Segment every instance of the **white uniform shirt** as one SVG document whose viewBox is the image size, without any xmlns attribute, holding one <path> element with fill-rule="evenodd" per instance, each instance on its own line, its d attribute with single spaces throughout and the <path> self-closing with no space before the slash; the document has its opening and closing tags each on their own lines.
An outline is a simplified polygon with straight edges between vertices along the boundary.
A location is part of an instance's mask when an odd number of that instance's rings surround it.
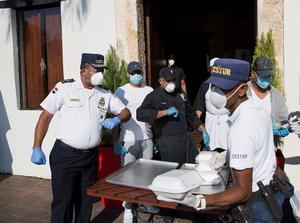
<svg viewBox="0 0 300 223">
<path fill-rule="evenodd" d="M 209 87 L 205 95 L 205 102 L 206 112 L 205 123 L 205 127 L 210 137 L 210 140 L 209 145 L 211 150 L 218 148 L 227 149 L 227 139 L 229 128 L 229 127 L 227 122 L 229 117 L 229 112 L 226 108 L 218 109 L 211 103 L 210 94 L 211 96 L 211 84 L 209 84 Z"/>
<path fill-rule="evenodd" d="M 252 100 L 248 98 L 248 100 L 239 105 L 238 107 L 230 117 L 229 120 L 230 127 L 228 137 L 228 148 L 230 155 L 230 167 L 238 170 L 242 170 L 248 168 L 253 168 L 252 187 L 252 193 L 258 190 L 257 182 L 262 181 L 264 185 L 268 185 L 276 169 L 275 147 L 273 141 L 272 123 L 269 115 L 263 110 Z"/>
<path fill-rule="evenodd" d="M 151 125 L 145 122 L 141 122 L 136 119 L 136 112 L 137 108 L 141 105 L 145 98 L 149 93 L 154 90 L 148 86 L 136 87 L 131 86 L 129 82 L 123 86 L 118 88 L 115 93 L 118 98 L 124 103 L 131 113 L 131 119 L 128 121 L 121 124 L 120 140 L 128 142 L 133 142 L 135 141 L 148 139 L 152 137 Z"/>
<path fill-rule="evenodd" d="M 257 102 L 262 108 L 266 110 L 266 111 L 270 116 L 271 118 L 271 99 L 270 92 L 262 99 L 257 96 L 251 85 L 253 84 L 250 84 L 250 88 L 249 86 L 251 93 L 252 98 L 256 104 Z"/>
<path fill-rule="evenodd" d="M 44 100 L 40 106 L 52 114 L 58 113 L 58 122 L 57 139 L 59 139 L 68 145 L 78 149 L 87 149 L 92 148 L 100 144 L 101 140 L 101 126 L 98 124 L 105 119 L 107 111 L 118 115 L 125 107 L 123 103 L 116 97 L 108 91 L 101 88 L 88 89 L 84 88 L 81 81 L 77 81 L 70 83 L 57 83 L 52 91 Z"/>
</svg>

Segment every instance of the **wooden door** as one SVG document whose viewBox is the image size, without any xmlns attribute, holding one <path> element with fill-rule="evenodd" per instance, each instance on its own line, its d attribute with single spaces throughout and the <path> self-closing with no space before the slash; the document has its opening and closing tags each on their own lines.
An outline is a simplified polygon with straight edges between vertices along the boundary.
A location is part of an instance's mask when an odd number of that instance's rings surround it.
<svg viewBox="0 0 300 223">
<path fill-rule="evenodd" d="M 34 108 L 37 104 L 41 102 L 44 96 L 44 77 L 41 72 L 40 64 L 42 56 L 42 52 L 41 25 L 40 21 L 42 16 L 35 10 L 30 11 L 24 12 L 24 46 L 25 75 L 26 89 L 26 99 L 27 105 L 26 107 L 30 108 Z"/>
<path fill-rule="evenodd" d="M 159 71 L 162 67 L 166 65 L 166 52 L 163 40 L 159 34 L 158 26 L 157 28 L 153 22 L 155 18 L 155 11 L 153 10 L 155 2 L 154 3 L 150 0 L 146 0 L 144 1 L 145 13 L 145 19 L 146 41 L 146 49 L 147 55 L 146 53 L 147 69 L 147 84 L 153 87 L 157 87 L 158 85 Z"/>
<path fill-rule="evenodd" d="M 39 108 L 39 105 L 58 81 L 63 80 L 62 49 L 61 24 L 60 7 L 53 7 L 49 8 L 43 8 L 32 10 L 27 10 L 20 12 L 19 22 L 21 22 L 20 28 L 21 27 L 20 33 L 22 33 L 19 45 L 24 47 L 19 50 L 23 56 L 21 60 L 21 66 L 23 66 L 21 78 L 24 83 L 21 86 L 24 101 L 22 101 L 22 108 L 31 109 Z"/>
<path fill-rule="evenodd" d="M 62 42 L 61 35 L 62 37 L 61 28 L 61 20 L 60 16 L 58 16 L 55 9 L 50 10 L 52 11 L 48 10 L 45 14 L 46 26 L 46 45 L 47 53 L 46 51 L 47 64 L 48 70 L 47 68 L 48 82 L 48 88 L 49 90 L 53 88 L 57 81 L 63 79 L 62 52 Z"/>
</svg>

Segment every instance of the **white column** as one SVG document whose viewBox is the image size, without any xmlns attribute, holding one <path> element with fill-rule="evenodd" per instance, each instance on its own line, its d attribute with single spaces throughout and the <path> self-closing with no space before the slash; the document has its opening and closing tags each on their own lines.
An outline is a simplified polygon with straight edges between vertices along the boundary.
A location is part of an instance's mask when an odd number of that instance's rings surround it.
<svg viewBox="0 0 300 223">
<path fill-rule="evenodd" d="M 284 75 L 284 83 L 285 95 L 289 111 L 293 111 L 297 110 L 300 111 L 300 12 L 300 0 L 285 0 L 284 3 L 284 68 L 285 66 Z M 290 134 L 285 140 L 284 154 L 286 158 L 286 171 L 291 180 L 294 185 L 296 190 L 300 190 L 300 179 L 299 175 L 300 171 L 300 139 L 294 134 Z"/>
</svg>

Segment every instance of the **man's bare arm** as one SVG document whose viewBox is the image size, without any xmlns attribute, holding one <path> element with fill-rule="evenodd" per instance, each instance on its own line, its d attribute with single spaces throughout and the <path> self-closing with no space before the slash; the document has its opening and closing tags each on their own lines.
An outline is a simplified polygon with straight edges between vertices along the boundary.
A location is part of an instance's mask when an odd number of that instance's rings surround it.
<svg viewBox="0 0 300 223">
<path fill-rule="evenodd" d="M 37 147 L 41 147 L 43 140 L 48 130 L 48 128 L 53 116 L 54 115 L 45 110 L 44 109 L 40 116 L 36 126 L 35 128 L 34 145 L 32 146 Z"/>
</svg>

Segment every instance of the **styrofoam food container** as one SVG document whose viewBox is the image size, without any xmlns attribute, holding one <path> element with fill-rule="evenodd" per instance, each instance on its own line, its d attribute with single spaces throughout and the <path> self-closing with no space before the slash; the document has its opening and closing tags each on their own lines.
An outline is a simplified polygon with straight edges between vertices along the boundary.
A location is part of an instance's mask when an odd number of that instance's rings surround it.
<svg viewBox="0 0 300 223">
<path fill-rule="evenodd" d="M 217 171 L 213 170 L 206 170 L 208 169 L 201 170 L 200 168 L 196 168 L 199 166 L 198 164 L 184 163 L 181 167 L 180 169 L 189 170 L 195 170 L 200 176 L 203 180 L 203 182 L 199 185 L 202 186 L 216 185 L 220 184 L 222 180 L 220 176 Z"/>
<path fill-rule="evenodd" d="M 196 157 L 196 159 L 195 157 L 197 163 L 203 161 L 201 162 L 206 161 L 207 161 L 207 163 L 216 152 L 208 151 L 201 151 Z"/>
<path fill-rule="evenodd" d="M 198 163 L 197 163 L 195 167 L 195 170 L 200 173 L 202 171 L 214 171 L 216 174 L 218 171 L 212 169 L 210 166 L 208 161 L 202 161 Z"/>
<path fill-rule="evenodd" d="M 290 199 L 291 207 L 292 205 L 294 215 L 298 223 L 300 223 L 300 191 L 296 191 L 292 197 Z"/>
<path fill-rule="evenodd" d="M 177 170 L 172 170 L 160 175 L 156 176 L 152 182 L 152 183 L 148 188 L 154 192 L 157 196 L 161 196 L 166 198 L 179 199 L 183 199 L 187 193 L 187 192 L 200 186 L 200 184 L 204 181 L 195 170 L 187 170 L 175 169 Z"/>
<path fill-rule="evenodd" d="M 198 172 L 201 177 L 205 180 L 201 185 L 217 185 L 221 183 L 221 178 L 216 171 L 201 171 L 203 172 Z"/>
</svg>

